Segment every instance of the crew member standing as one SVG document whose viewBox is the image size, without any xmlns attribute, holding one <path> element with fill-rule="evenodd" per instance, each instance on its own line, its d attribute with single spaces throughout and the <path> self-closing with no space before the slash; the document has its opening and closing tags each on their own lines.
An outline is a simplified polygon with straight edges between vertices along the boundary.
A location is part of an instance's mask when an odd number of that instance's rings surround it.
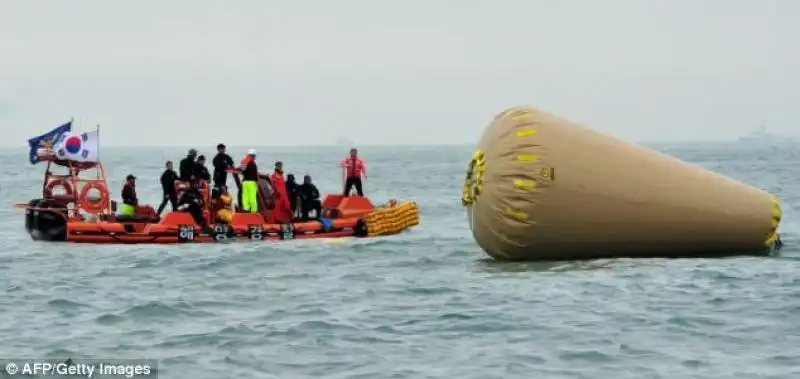
<svg viewBox="0 0 800 379">
<path fill-rule="evenodd" d="M 310 175 L 304 175 L 303 184 L 299 186 L 298 191 L 300 195 L 301 205 L 301 214 L 302 220 L 307 221 L 309 218 L 310 211 L 314 210 L 316 219 L 321 219 L 321 207 L 320 194 L 318 188 L 313 183 Z"/>
<path fill-rule="evenodd" d="M 344 196 L 348 196 L 352 188 L 355 187 L 358 196 L 364 196 L 362 177 L 366 180 L 367 176 L 366 164 L 358 155 L 358 150 L 353 147 L 350 151 L 350 155 L 341 162 L 341 166 L 345 172 Z"/>
<path fill-rule="evenodd" d="M 243 179 L 242 180 L 242 187 L 240 192 L 242 196 L 241 208 L 246 212 L 254 213 L 258 212 L 258 182 L 259 178 L 258 169 L 255 160 L 257 152 L 254 149 L 250 149 L 246 158 L 242 159 L 243 167 L 241 167 Z"/>
<path fill-rule="evenodd" d="M 227 154 L 225 145 L 221 143 L 217 145 L 217 153 L 213 159 L 212 164 L 214 168 L 213 177 L 214 187 L 220 188 L 223 187 L 227 187 L 227 173 L 228 169 L 233 167 L 234 163 L 231 157 Z"/>
<path fill-rule="evenodd" d="M 211 176 L 206 166 L 206 160 L 204 155 L 200 155 L 197 159 L 194 168 L 195 171 L 193 175 L 195 180 L 199 181 L 202 180 L 207 182 L 211 180 Z"/>
<path fill-rule="evenodd" d="M 157 211 L 157 215 L 159 218 L 167 204 L 169 202 L 172 208 L 172 211 L 176 211 L 177 207 L 177 195 L 175 186 L 175 182 L 179 179 L 173 168 L 173 161 L 167 161 L 165 165 L 166 167 L 160 178 L 160 182 L 162 187 L 163 199 Z"/>
<path fill-rule="evenodd" d="M 275 165 L 274 171 L 270 178 L 271 183 L 274 190 L 275 208 L 274 213 L 277 220 L 282 223 L 286 224 L 291 223 L 294 213 L 289 200 L 289 196 L 287 192 L 285 180 L 283 176 L 283 167 L 282 162 L 278 161 Z"/>
<path fill-rule="evenodd" d="M 179 162 L 179 177 L 180 181 L 188 182 L 188 181 L 192 180 L 193 175 L 196 171 L 196 164 L 197 150 L 193 149 L 190 149 L 186 157 Z"/>
<path fill-rule="evenodd" d="M 299 189 L 300 185 L 296 181 L 296 177 L 292 174 L 287 174 L 286 179 L 285 187 L 287 193 L 292 211 L 296 215 L 298 212 L 299 201 L 298 203 L 299 196 Z"/>
<path fill-rule="evenodd" d="M 136 177 L 130 174 L 126 176 L 126 181 L 123 187 L 121 195 L 122 201 L 120 212 L 121 216 L 136 216 L 136 208 L 138 205 L 138 198 L 136 192 L 135 185 Z"/>
</svg>

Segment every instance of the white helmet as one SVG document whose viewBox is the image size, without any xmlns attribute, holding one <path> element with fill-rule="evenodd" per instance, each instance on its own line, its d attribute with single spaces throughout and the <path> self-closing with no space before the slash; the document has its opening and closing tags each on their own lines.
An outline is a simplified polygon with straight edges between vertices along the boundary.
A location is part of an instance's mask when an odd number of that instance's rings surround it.
<svg viewBox="0 0 800 379">
<path fill-rule="evenodd" d="M 247 155 L 254 156 L 258 155 L 257 154 L 257 151 L 254 149 L 250 149 L 247 151 Z"/>
</svg>

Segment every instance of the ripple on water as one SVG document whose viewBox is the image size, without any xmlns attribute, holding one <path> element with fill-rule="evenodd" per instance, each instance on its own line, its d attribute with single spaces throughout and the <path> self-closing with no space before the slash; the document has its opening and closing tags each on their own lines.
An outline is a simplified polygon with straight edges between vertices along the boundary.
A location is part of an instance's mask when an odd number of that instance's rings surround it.
<svg viewBox="0 0 800 379">
<path fill-rule="evenodd" d="M 178 302 L 170 305 L 160 301 L 151 301 L 144 304 L 134 306 L 123 312 L 123 316 L 134 321 L 141 321 L 145 322 L 149 321 L 166 320 L 184 317 L 197 317 L 212 316 L 213 314 L 194 307 L 186 302 Z"/>
</svg>

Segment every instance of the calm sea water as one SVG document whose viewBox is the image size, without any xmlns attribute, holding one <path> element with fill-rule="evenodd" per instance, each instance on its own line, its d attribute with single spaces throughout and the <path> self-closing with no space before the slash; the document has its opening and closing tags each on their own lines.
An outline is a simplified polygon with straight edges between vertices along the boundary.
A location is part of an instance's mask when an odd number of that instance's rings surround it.
<svg viewBox="0 0 800 379">
<path fill-rule="evenodd" d="M 800 378 L 800 254 L 794 208 L 800 206 L 800 155 L 794 149 L 740 148 L 720 145 L 660 146 L 665 151 L 771 191 L 782 197 L 786 214 L 783 229 L 786 246 L 782 257 L 678 260 L 609 260 L 577 263 L 505 264 L 488 261 L 469 235 L 458 193 L 471 148 L 363 148 L 372 172 L 365 189 L 379 202 L 392 197 L 416 199 L 422 208 L 422 224 L 411 232 L 385 239 L 248 244 L 161 246 L 91 246 L 32 242 L 24 231 L 23 211 L 10 209 L 11 203 L 29 200 L 41 187 L 42 167 L 27 166 L 25 150 L 3 151 L 0 186 L 0 274 L 0 357 L 87 357 L 159 359 L 161 378 L 219 379 L 224 378 L 463 378 L 621 378 Z M 147 202 L 159 201 L 157 178 L 165 159 L 180 160 L 186 149 L 108 149 L 102 152 L 115 195 L 126 173 L 139 175 L 139 195 Z M 340 189 L 336 163 L 344 149 L 263 149 L 262 162 L 281 159 L 291 173 L 313 175 L 323 191 Z M 245 149 L 233 149 L 237 158 Z"/>
</svg>

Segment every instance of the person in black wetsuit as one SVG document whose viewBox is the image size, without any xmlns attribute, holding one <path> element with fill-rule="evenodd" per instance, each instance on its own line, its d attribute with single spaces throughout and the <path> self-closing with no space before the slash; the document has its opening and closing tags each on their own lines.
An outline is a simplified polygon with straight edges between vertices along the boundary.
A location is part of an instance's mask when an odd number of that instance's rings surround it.
<svg viewBox="0 0 800 379">
<path fill-rule="evenodd" d="M 207 234 L 212 230 L 203 216 L 203 211 L 205 204 L 202 194 L 199 189 L 199 181 L 192 181 L 190 187 L 184 190 L 178 202 L 178 210 L 190 213 L 196 224 L 200 225 Z"/>
<path fill-rule="evenodd" d="M 197 150 L 193 149 L 190 149 L 186 157 L 179 162 L 179 180 L 186 182 L 192 180 L 192 177 L 196 170 L 195 168 L 196 164 Z"/>
<path fill-rule="evenodd" d="M 214 168 L 213 175 L 213 181 L 214 187 L 220 188 L 224 186 L 227 187 L 227 179 L 228 169 L 234 167 L 234 163 L 231 157 L 226 152 L 226 146 L 221 143 L 217 145 L 217 153 L 213 159 L 212 164 Z"/>
<path fill-rule="evenodd" d="M 297 212 L 298 208 L 299 189 L 300 185 L 296 181 L 296 177 L 292 174 L 288 174 L 287 179 L 285 183 L 286 191 L 289 198 L 291 208 L 293 212 Z"/>
<path fill-rule="evenodd" d="M 318 188 L 314 185 L 310 176 L 305 174 L 303 181 L 303 184 L 299 186 L 298 191 L 301 203 L 301 216 L 303 220 L 308 220 L 311 209 L 314 210 L 316 218 L 320 218 L 321 214 L 321 207 L 320 194 Z"/>
<path fill-rule="evenodd" d="M 195 163 L 194 171 L 193 175 L 196 180 L 201 180 L 210 181 L 211 179 L 210 173 L 206 167 L 206 160 L 204 155 L 200 155 Z"/>
<path fill-rule="evenodd" d="M 175 183 L 178 179 L 178 175 L 174 172 L 172 161 L 167 161 L 165 165 L 166 167 L 160 178 L 160 182 L 162 187 L 163 199 L 157 211 L 157 215 L 159 218 L 168 202 L 170 203 L 173 211 L 177 211 L 177 196 L 175 187 Z"/>
</svg>

